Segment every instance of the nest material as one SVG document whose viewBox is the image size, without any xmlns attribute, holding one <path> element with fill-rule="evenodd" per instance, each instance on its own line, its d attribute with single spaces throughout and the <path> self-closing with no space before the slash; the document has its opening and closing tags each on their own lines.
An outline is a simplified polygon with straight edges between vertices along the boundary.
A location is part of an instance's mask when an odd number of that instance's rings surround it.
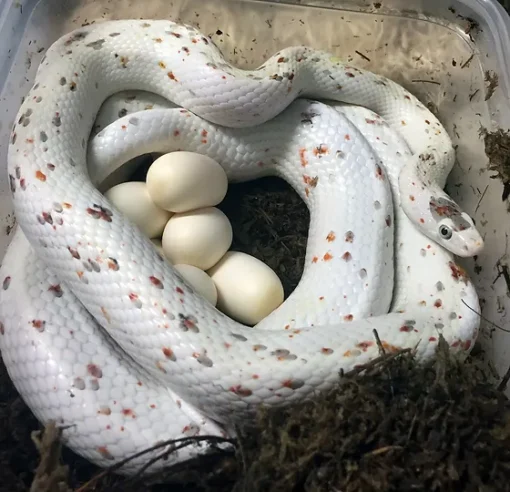
<svg viewBox="0 0 510 492">
<path fill-rule="evenodd" d="M 435 362 L 418 366 L 411 351 L 387 354 L 345 376 L 336 388 L 312 401 L 284 410 L 259 412 L 255 430 L 241 430 L 234 456 L 211 456 L 201 463 L 192 463 L 147 480 L 128 480 L 101 472 L 88 465 L 88 474 L 99 476 L 86 484 L 58 461 L 58 434 L 52 426 L 46 429 L 39 447 L 42 457 L 30 492 L 77 491 L 133 491 L 145 490 L 258 492 L 263 491 L 340 491 L 344 492 L 373 491 L 510 491 L 510 404 L 501 390 L 490 383 L 482 361 L 475 356 L 464 363 L 451 356 L 447 344 L 442 339 Z M 79 470 L 83 460 L 67 452 L 66 460 L 71 469 Z M 33 464 L 34 447 L 29 453 Z M 10 487 L 2 490 L 27 490 Z"/>
<path fill-rule="evenodd" d="M 484 138 L 485 148 L 485 152 L 489 160 L 489 164 L 488 169 L 494 173 L 490 178 L 498 179 L 502 182 L 503 186 L 502 201 L 507 200 L 510 195 L 510 133 L 500 129 L 494 132 L 490 132 L 482 128 L 479 135 Z M 510 212 L 510 203 L 509 210 Z"/>
</svg>

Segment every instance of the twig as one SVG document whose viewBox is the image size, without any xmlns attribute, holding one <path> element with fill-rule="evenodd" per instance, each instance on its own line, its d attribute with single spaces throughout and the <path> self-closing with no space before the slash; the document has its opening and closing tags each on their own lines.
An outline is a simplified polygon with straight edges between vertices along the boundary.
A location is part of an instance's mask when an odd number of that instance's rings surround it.
<svg viewBox="0 0 510 492">
<path fill-rule="evenodd" d="M 378 365 L 385 364 L 391 361 L 404 354 L 408 354 L 412 352 L 411 348 L 406 348 L 392 354 L 386 354 L 378 357 L 374 359 L 368 363 L 360 365 L 348 372 L 343 374 L 343 377 L 351 377 L 356 375 L 368 369 L 372 369 L 378 366 Z"/>
<path fill-rule="evenodd" d="M 497 280 L 499 280 L 502 276 L 506 284 L 507 290 L 507 294 L 510 294 L 510 273 L 507 265 L 502 263 L 501 264 L 501 259 L 497 261 L 496 266 L 498 270 L 498 275 L 494 281 L 493 286 Z"/>
<path fill-rule="evenodd" d="M 509 368 L 501 380 L 497 388 L 498 391 L 505 391 L 505 390 L 510 379 L 510 366 Z"/>
<path fill-rule="evenodd" d="M 247 468 L 246 462 L 246 458 L 244 450 L 244 448 L 241 444 L 238 448 L 243 472 L 243 476 L 245 476 Z M 235 427 L 236 434 L 239 436 L 241 435 L 241 431 L 237 425 Z"/>
<path fill-rule="evenodd" d="M 169 451 L 165 451 L 159 454 L 152 458 L 148 461 L 139 469 L 135 475 L 131 477 L 124 481 L 121 485 L 121 489 L 126 486 L 130 482 L 136 483 L 136 481 L 143 477 L 143 473 L 154 464 L 159 461 L 168 457 L 168 454 L 174 450 Z"/>
<path fill-rule="evenodd" d="M 362 58 L 369 62 L 372 61 L 367 56 L 360 52 L 356 50 L 355 49 L 355 53 L 359 55 Z"/>
<path fill-rule="evenodd" d="M 471 307 L 463 300 L 462 301 L 470 310 L 476 314 L 483 320 L 491 325 L 495 328 L 500 330 L 506 333 L 510 333 L 510 330 L 505 329 L 499 326 L 488 319 Z"/>
<path fill-rule="evenodd" d="M 374 336 L 376 340 L 377 346 L 378 346 L 380 355 L 385 355 L 386 353 L 386 352 L 383 346 L 377 331 L 375 328 L 373 331 Z"/>
<path fill-rule="evenodd" d="M 170 481 L 174 483 L 181 482 L 182 474 L 184 471 L 184 477 L 189 477 L 191 473 L 192 479 L 186 478 L 183 480 L 189 482 L 195 479 L 194 483 L 203 483 L 207 484 L 210 479 L 216 476 L 221 476 L 229 467 L 232 468 L 232 464 L 235 463 L 235 457 L 228 461 L 224 456 L 222 462 L 216 464 L 219 466 L 211 472 L 208 467 L 211 462 L 218 460 L 220 455 L 209 454 L 198 457 L 177 463 L 165 471 L 165 475 L 156 475 L 154 482 L 159 483 L 163 480 L 166 482 Z M 117 485 L 117 487 L 110 492 L 124 492 L 128 483 L 132 488 L 138 484 L 148 486 L 151 482 L 147 482 L 147 477 L 137 473 L 137 475 L 129 478 Z M 168 453 L 162 453 L 154 459 L 154 463 L 159 459 L 165 459 Z M 197 466 L 199 470 L 198 475 L 196 472 Z M 171 477 L 167 476 L 170 471 Z M 135 491 L 141 489 L 131 489 Z"/>
<path fill-rule="evenodd" d="M 472 101 L 474 97 L 475 97 L 477 93 L 478 94 L 480 90 L 478 89 L 476 89 L 473 93 L 469 95 L 469 101 Z"/>
<path fill-rule="evenodd" d="M 405 449 L 401 446 L 397 445 L 389 445 L 371 451 L 364 454 L 363 457 L 375 456 L 386 453 L 387 452 L 395 450 L 401 450 Z"/>
<path fill-rule="evenodd" d="M 180 449 L 184 446 L 179 446 L 181 447 L 177 448 L 171 450 L 165 451 L 159 454 L 148 461 L 139 469 L 135 475 L 128 480 L 128 481 L 133 480 L 133 481 L 138 478 L 151 466 L 160 460 L 165 458 L 166 457 L 172 452 L 173 452 L 178 449 Z"/>
<path fill-rule="evenodd" d="M 410 425 L 408 434 L 407 439 L 407 443 L 409 443 L 411 439 L 412 435 L 414 431 L 418 416 L 418 412 L 417 411 L 414 415 Z"/>
<path fill-rule="evenodd" d="M 482 201 L 485 196 L 489 186 L 487 184 L 486 187 L 479 200 L 474 212 L 476 215 L 476 213 L 478 210 Z"/>
<path fill-rule="evenodd" d="M 467 67 L 473 59 L 474 58 L 474 54 L 470 54 L 472 55 L 461 65 L 461 69 L 463 69 Z"/>
<path fill-rule="evenodd" d="M 90 488 L 90 487 L 109 474 L 117 470 L 129 462 L 137 458 L 154 451 L 170 445 L 174 445 L 173 448 L 165 453 L 173 452 L 194 443 L 202 442 L 219 443 L 229 443 L 235 446 L 235 441 L 228 439 L 215 436 L 198 436 L 200 437 L 183 438 L 165 441 L 143 450 L 124 459 L 101 472 L 80 487 L 74 492 L 84 492 Z"/>
<path fill-rule="evenodd" d="M 440 82 L 435 81 L 431 80 L 415 79 L 413 79 L 412 82 L 415 83 L 428 83 L 437 85 L 441 85 Z"/>
<path fill-rule="evenodd" d="M 31 437 L 40 455 L 40 461 L 30 488 L 30 492 L 50 492 L 54 490 L 70 491 L 67 485 L 69 470 L 68 465 L 61 465 L 61 435 L 63 429 L 58 427 L 54 421 L 50 421 L 45 427 L 43 431 L 35 431 L 31 433 Z"/>
</svg>

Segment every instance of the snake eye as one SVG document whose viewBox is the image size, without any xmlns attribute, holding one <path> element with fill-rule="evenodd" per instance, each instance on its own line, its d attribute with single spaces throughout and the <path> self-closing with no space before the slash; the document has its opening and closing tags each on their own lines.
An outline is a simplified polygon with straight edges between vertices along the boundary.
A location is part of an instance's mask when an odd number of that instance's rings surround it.
<svg viewBox="0 0 510 492">
<path fill-rule="evenodd" d="M 439 229 L 439 233 L 442 239 L 448 240 L 452 238 L 453 233 L 451 228 L 445 225 L 441 225 Z"/>
</svg>

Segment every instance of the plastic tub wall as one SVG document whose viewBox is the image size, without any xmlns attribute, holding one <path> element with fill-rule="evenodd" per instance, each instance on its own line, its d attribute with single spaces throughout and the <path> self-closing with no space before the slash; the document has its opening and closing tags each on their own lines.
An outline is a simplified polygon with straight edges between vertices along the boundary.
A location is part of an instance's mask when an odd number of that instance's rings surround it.
<svg viewBox="0 0 510 492">
<path fill-rule="evenodd" d="M 510 305 L 509 287 L 500 272 L 505 268 L 509 246 L 510 222 L 506 204 L 502 200 L 502 183 L 491 178 L 479 128 L 510 128 L 510 19 L 496 0 L 384 0 L 380 2 L 310 0 L 282 2 L 238 0 L 144 0 L 67 0 L 25 0 L 24 2 L 4 1 L 0 3 L 0 91 L 2 114 L 0 121 L 0 222 L 0 256 L 4 254 L 15 224 L 5 173 L 7 148 L 10 129 L 22 98 L 28 91 L 45 50 L 61 35 L 84 24 L 106 19 L 133 18 L 166 18 L 192 24 L 213 37 L 228 59 L 241 67 L 255 67 L 280 49 L 289 45 L 304 44 L 329 51 L 357 65 L 393 78 L 415 94 L 439 115 L 457 146 L 458 161 L 448 181 L 448 191 L 475 219 L 486 239 L 486 250 L 476 259 L 461 261 L 476 283 L 482 304 L 484 317 L 504 328 Z M 480 340 L 487 356 L 500 374 L 506 371 L 510 352 L 510 336 L 484 321 Z M 499 75 L 499 84 L 491 98 L 486 102 L 486 71 Z"/>
</svg>

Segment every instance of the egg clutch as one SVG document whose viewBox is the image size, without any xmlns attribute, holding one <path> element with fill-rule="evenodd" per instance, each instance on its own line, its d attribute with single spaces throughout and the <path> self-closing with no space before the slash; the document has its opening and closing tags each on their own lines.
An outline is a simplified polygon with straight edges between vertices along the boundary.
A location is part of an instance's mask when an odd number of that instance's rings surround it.
<svg viewBox="0 0 510 492">
<path fill-rule="evenodd" d="M 159 156 L 149 167 L 145 181 L 128 181 L 111 187 L 105 194 L 112 204 L 135 224 L 153 243 L 160 253 L 200 295 L 229 317 L 247 325 L 255 325 L 284 302 L 284 289 L 279 277 L 269 266 L 252 256 L 241 252 L 230 251 L 233 238 L 232 226 L 226 215 L 216 207 L 225 198 L 228 188 L 228 178 L 221 165 L 206 155 L 183 151 L 176 151 Z"/>
</svg>

